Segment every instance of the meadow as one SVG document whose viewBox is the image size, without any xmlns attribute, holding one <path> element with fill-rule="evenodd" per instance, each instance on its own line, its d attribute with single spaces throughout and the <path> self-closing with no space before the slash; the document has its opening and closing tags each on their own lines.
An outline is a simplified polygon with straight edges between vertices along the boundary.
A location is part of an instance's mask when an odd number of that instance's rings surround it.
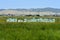
<svg viewBox="0 0 60 40">
<path fill-rule="evenodd" d="M 60 40 L 60 18 L 56 18 L 55 16 L 56 22 L 54 23 L 50 23 L 36 22 L 27 22 L 23 23 L 25 22 L 17 23 L 18 22 L 13 23 L 9 23 L 8 21 L 8 23 L 4 20 L 8 18 L 9 17 L 0 17 L 0 40 Z M 23 19 L 23 17 L 20 18 Z M 16 17 L 19 18 L 21 17 Z M 29 18 L 30 18 L 30 17 L 29 16 Z"/>
</svg>

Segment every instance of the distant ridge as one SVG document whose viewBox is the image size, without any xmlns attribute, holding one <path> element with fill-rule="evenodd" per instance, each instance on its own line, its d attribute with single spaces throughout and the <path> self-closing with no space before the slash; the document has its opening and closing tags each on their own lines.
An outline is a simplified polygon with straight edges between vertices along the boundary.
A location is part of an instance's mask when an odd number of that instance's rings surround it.
<svg viewBox="0 0 60 40">
<path fill-rule="evenodd" d="M 9 10 L 21 11 L 26 11 L 37 12 L 49 12 L 60 13 L 60 9 L 48 7 L 44 8 L 38 8 L 26 9 L 0 9 L 0 11 Z"/>
<path fill-rule="evenodd" d="M 48 8 L 37 8 L 25 9 L 0 9 L 0 16 L 13 16 L 11 15 L 16 16 L 24 16 L 29 15 L 33 15 L 37 16 L 35 15 L 44 16 L 60 16 L 60 9 L 47 7 Z"/>
</svg>

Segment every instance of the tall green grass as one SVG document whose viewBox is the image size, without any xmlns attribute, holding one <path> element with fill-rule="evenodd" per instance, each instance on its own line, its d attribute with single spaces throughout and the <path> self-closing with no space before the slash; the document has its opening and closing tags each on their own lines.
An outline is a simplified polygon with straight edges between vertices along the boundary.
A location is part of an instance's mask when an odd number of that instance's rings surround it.
<svg viewBox="0 0 60 40">
<path fill-rule="evenodd" d="M 35 22 L 29 22 L 31 23 L 27 22 L 23 23 L 25 22 L 17 23 L 7 23 L 6 20 L 8 18 L 12 18 L 10 17 L 0 17 L 0 40 L 60 40 L 60 18 L 56 18 L 55 17 L 56 21 L 55 23 L 49 23 Z M 20 19 L 29 18 L 33 18 L 31 17 L 12 17 L 15 18 Z M 37 16 L 36 18 L 38 18 Z M 44 17 L 43 16 L 43 18 L 44 18 Z"/>
<path fill-rule="evenodd" d="M 27 23 L 0 23 L 0 40 L 60 40 L 60 23 L 38 23 L 40 22 L 36 23 L 38 22 L 32 23 L 34 22 L 29 23 L 25 22 Z"/>
</svg>

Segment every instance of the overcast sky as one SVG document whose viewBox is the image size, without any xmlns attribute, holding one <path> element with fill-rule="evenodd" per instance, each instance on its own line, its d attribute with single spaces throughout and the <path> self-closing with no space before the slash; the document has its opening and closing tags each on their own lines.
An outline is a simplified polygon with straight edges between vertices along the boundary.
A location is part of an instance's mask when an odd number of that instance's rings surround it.
<svg viewBox="0 0 60 40">
<path fill-rule="evenodd" d="M 42 8 L 49 7 L 56 8 L 60 8 L 60 0 L 0 0 L 0 9 L 7 9 L 14 8 L 12 9 L 17 8 Z"/>
</svg>

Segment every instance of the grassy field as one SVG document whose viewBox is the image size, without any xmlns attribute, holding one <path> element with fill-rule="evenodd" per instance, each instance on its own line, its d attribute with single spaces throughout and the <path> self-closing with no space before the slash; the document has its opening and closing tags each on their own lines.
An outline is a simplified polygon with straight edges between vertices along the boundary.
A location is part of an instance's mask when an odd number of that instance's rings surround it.
<svg viewBox="0 0 60 40">
<path fill-rule="evenodd" d="M 30 22 L 22 23 L 24 22 L 18 23 L 9 23 L 5 22 L 5 19 L 8 17 L 0 17 L 0 40 L 60 40 L 60 21 L 59 23 L 60 19 L 60 18 L 56 18 L 56 22 L 54 23 L 44 23 L 36 22 L 32 22 L 28 23 Z M 23 18 L 23 17 L 22 16 L 22 18 Z"/>
</svg>

